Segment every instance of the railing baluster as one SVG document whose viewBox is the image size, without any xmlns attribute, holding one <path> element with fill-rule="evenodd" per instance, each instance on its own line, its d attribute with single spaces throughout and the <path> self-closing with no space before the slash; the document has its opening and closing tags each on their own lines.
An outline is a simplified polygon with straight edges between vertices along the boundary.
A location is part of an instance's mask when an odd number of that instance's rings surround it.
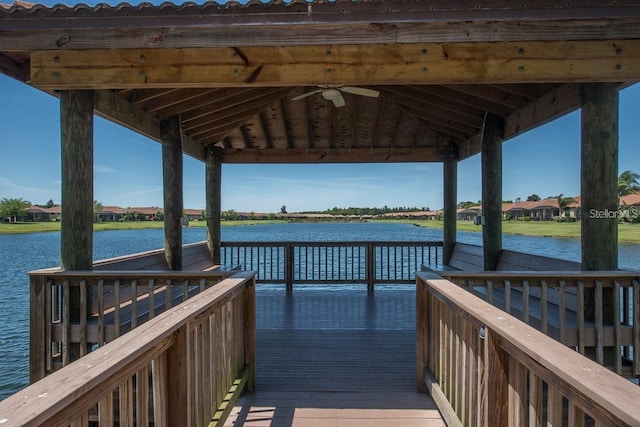
<svg viewBox="0 0 640 427">
<path fill-rule="evenodd" d="M 170 279 L 166 279 L 168 280 L 165 280 L 165 310 L 167 310 L 171 308 L 172 304 L 172 282 Z"/>
<path fill-rule="evenodd" d="M 622 375 L 622 361 L 621 352 L 622 348 L 621 327 L 620 317 L 621 313 L 620 308 L 620 300 L 621 296 L 620 291 L 620 283 L 616 280 L 613 281 L 614 289 L 613 307 L 614 319 L 614 342 L 615 372 Z"/>
<path fill-rule="evenodd" d="M 578 305 L 577 310 L 578 332 L 578 349 L 580 354 L 585 354 L 585 341 L 584 318 L 584 284 L 581 280 L 577 280 L 577 291 Z"/>
<path fill-rule="evenodd" d="M 547 334 L 548 330 L 548 296 L 547 294 L 548 288 L 546 280 L 541 280 L 540 283 L 541 288 L 540 293 L 540 300 L 541 322 L 541 327 L 543 333 Z"/>
<path fill-rule="evenodd" d="M 149 319 L 153 318 L 155 315 L 155 280 L 153 279 L 149 279 L 148 284 L 148 290 L 147 294 L 148 304 L 148 315 Z"/>
<path fill-rule="evenodd" d="M 121 305 L 120 286 L 121 282 L 119 278 L 114 281 L 114 326 L 115 338 L 119 337 L 121 333 L 120 328 L 121 330 Z"/>
<path fill-rule="evenodd" d="M 536 373 L 530 371 L 529 380 L 529 400 L 528 404 L 529 408 L 529 426 L 543 426 L 543 386 L 542 381 Z"/>
<path fill-rule="evenodd" d="M 523 317 L 523 321 L 528 324 L 529 322 L 529 296 L 530 294 L 529 283 L 526 279 L 522 281 L 522 303 L 523 311 L 522 315 Z"/>
<path fill-rule="evenodd" d="M 80 344 L 79 353 L 82 358 L 87 352 L 87 316 L 89 315 L 87 307 L 87 284 L 85 279 L 80 281 Z M 99 296 L 102 290 L 98 289 Z M 100 323 L 99 325 L 99 332 L 100 330 Z"/>
<path fill-rule="evenodd" d="M 137 327 L 137 314 L 138 298 L 137 283 L 137 279 L 133 279 L 131 283 L 131 295 L 132 299 L 131 300 L 131 328 L 133 329 Z"/>
<path fill-rule="evenodd" d="M 596 361 L 602 365 L 604 361 L 603 334 L 603 302 L 602 298 L 603 294 L 603 289 L 602 282 L 596 279 L 595 284 L 595 317 L 596 353 Z"/>
<path fill-rule="evenodd" d="M 567 340 L 566 333 L 566 285 L 564 280 L 559 280 L 560 291 L 559 302 L 559 306 L 558 311 L 559 309 L 560 337 L 560 343 L 566 344 Z"/>
<path fill-rule="evenodd" d="M 505 311 L 510 314 L 511 312 L 511 285 L 509 280 L 504 280 L 504 291 L 505 307 Z"/>
<path fill-rule="evenodd" d="M 633 284 L 633 307 L 632 311 L 633 315 L 633 332 L 634 337 L 633 340 L 633 374 L 636 376 L 640 376 L 640 285 L 639 281 L 634 279 L 632 282 Z"/>
<path fill-rule="evenodd" d="M 99 278 L 98 283 L 98 329 L 99 347 L 103 346 L 106 342 L 105 333 L 105 312 L 104 289 L 104 280 Z M 81 355 L 83 351 L 81 348 Z M 82 281 L 81 284 L 82 287 Z"/>
<path fill-rule="evenodd" d="M 62 325 L 63 329 L 62 344 L 62 362 L 63 366 L 67 366 L 69 363 L 70 329 L 70 287 L 69 280 L 65 279 L 63 282 L 62 297 Z"/>
</svg>

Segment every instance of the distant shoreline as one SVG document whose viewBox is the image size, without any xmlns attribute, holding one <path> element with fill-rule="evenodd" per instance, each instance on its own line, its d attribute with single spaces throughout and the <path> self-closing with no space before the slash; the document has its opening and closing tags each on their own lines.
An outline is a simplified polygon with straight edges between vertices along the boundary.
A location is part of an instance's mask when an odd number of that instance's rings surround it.
<svg viewBox="0 0 640 427">
<path fill-rule="evenodd" d="M 548 221 L 540 222 L 503 221 L 503 233 L 507 234 L 561 238 L 580 239 L 580 223 L 560 223 Z M 0 234 L 18 234 L 48 232 L 55 232 L 60 231 L 60 222 L 32 222 L 34 223 L 0 224 Z M 127 221 L 125 222 L 104 222 L 94 224 L 94 231 L 115 230 L 126 230 L 163 228 L 163 221 Z M 640 243 L 640 225 L 621 223 L 618 229 L 618 239 L 620 243 Z M 375 220 L 371 222 L 406 223 L 422 227 L 441 229 L 443 224 L 441 220 Z M 236 221 L 221 221 L 222 226 L 240 226 L 255 225 L 284 224 L 288 221 L 278 220 L 240 220 Z M 475 225 L 469 221 L 457 221 L 457 231 L 480 232 L 482 226 Z M 198 227 L 202 228 L 206 226 L 205 221 L 191 221 L 188 227 Z M 299 223 L 304 221 L 295 221 Z"/>
<path fill-rule="evenodd" d="M 7 234 L 22 234 L 48 232 L 59 232 L 61 227 L 60 222 L 23 222 L 14 224 L 4 223 L 0 224 L 0 235 Z M 102 222 L 94 224 L 94 231 L 121 230 L 152 229 L 159 229 L 164 227 L 163 221 L 125 221 L 123 222 Z M 278 220 L 241 220 L 236 221 L 222 221 L 221 226 L 236 226 L 259 225 L 286 223 L 286 221 Z M 189 221 L 189 227 L 196 228 L 202 228 L 206 227 L 206 221 Z"/>
</svg>

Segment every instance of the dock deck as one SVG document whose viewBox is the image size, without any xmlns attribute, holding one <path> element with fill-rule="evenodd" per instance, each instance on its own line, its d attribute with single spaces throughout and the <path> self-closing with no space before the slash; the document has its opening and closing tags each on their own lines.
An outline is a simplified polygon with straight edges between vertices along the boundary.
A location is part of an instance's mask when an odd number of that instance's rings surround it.
<svg viewBox="0 0 640 427">
<path fill-rule="evenodd" d="M 392 290 L 377 289 L 374 294 L 368 294 L 365 288 L 354 290 L 324 288 L 320 290 L 297 288 L 291 293 L 280 290 L 266 290 L 259 287 L 256 292 L 257 338 L 257 367 L 256 392 L 247 394 L 240 399 L 225 425 L 230 426 L 426 426 L 445 426 L 435 403 L 429 396 L 416 392 L 415 365 L 415 290 L 410 286 Z"/>
</svg>

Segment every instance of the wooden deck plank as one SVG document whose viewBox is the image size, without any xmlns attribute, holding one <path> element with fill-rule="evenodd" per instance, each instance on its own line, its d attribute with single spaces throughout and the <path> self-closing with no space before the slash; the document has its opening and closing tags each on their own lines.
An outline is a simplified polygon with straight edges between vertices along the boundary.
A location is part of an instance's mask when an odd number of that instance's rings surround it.
<svg viewBox="0 0 640 427">
<path fill-rule="evenodd" d="M 361 290 L 312 290 L 296 289 L 290 294 L 280 291 L 257 289 L 257 367 L 256 392 L 247 394 L 239 400 L 225 426 L 415 426 L 445 426 L 435 404 L 429 396 L 415 391 L 415 291 L 408 286 L 399 290 L 376 290 L 375 295 L 368 295 L 365 288 Z"/>
</svg>

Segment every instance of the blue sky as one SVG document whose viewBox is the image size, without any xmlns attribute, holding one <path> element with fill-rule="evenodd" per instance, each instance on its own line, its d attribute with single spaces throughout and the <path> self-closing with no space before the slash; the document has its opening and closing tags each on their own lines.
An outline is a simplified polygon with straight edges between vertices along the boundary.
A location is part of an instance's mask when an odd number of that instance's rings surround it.
<svg viewBox="0 0 640 427">
<path fill-rule="evenodd" d="M 222 210 L 277 212 L 285 204 L 289 212 L 355 206 L 379 207 L 409 206 L 442 208 L 442 166 L 438 163 L 405 164 L 295 165 L 223 165 Z M 0 116 L 3 122 L 0 137 L 0 198 L 21 198 L 43 205 L 50 199 L 60 203 L 60 151 L 59 104 L 57 99 L 0 74 Z M 576 195 L 580 194 L 580 114 L 576 112 L 504 143 L 503 199 L 525 198 L 532 193 L 545 197 L 559 194 Z M 153 141 L 96 117 L 94 133 L 94 197 L 104 205 L 135 206 L 162 206 L 162 177 L 161 146 Z M 620 172 L 629 169 L 640 172 L 640 84 L 621 91 L 620 99 Z M 204 164 L 185 155 L 184 176 L 185 208 L 204 209 Z M 459 163 L 458 201 L 478 201 L 481 197 L 480 155 L 476 155 Z"/>
</svg>

